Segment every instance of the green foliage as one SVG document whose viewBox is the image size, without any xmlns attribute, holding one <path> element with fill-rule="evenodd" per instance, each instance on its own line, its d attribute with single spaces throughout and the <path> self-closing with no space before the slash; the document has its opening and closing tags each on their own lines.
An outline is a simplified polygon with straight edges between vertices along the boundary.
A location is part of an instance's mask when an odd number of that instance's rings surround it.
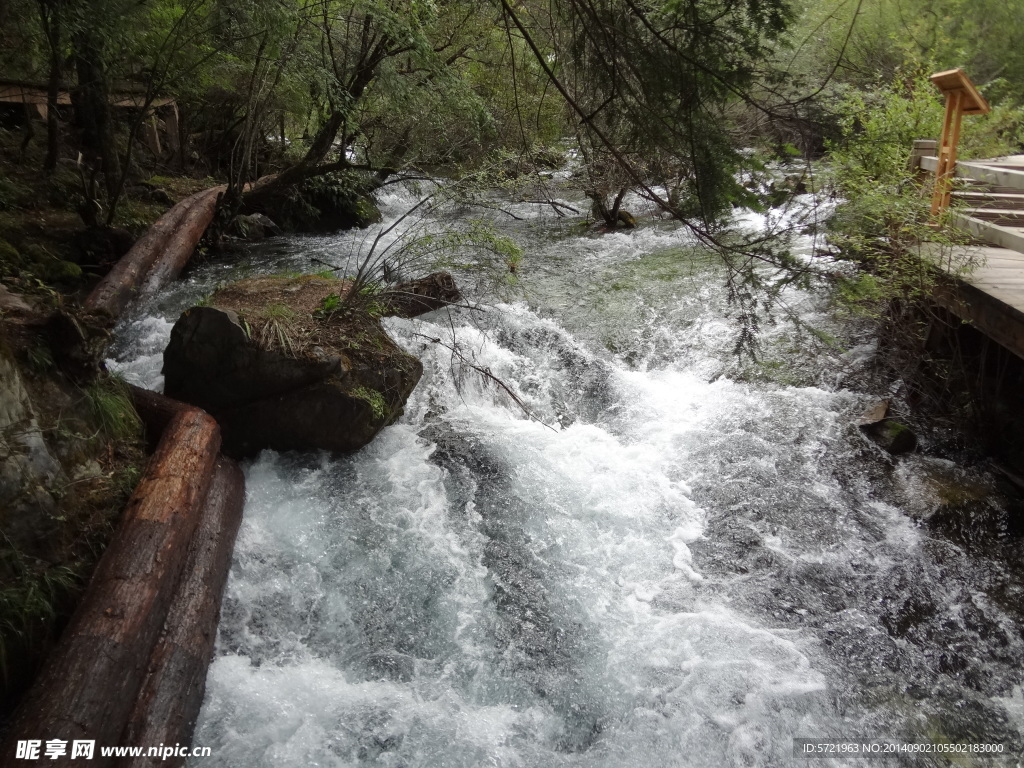
<svg viewBox="0 0 1024 768">
<path fill-rule="evenodd" d="M 113 376 L 106 376 L 96 380 L 84 390 L 85 400 L 96 426 L 107 439 L 118 441 L 137 440 L 141 434 L 142 424 L 132 402 L 127 384 L 120 378 Z"/>
<path fill-rule="evenodd" d="M 30 369 L 38 374 L 43 374 L 54 371 L 56 367 L 49 344 L 43 342 L 29 346 L 26 351 L 27 362 Z"/>
<path fill-rule="evenodd" d="M 359 227 L 365 227 L 374 221 L 379 220 L 380 214 L 368 195 L 369 181 L 356 172 L 336 172 L 313 177 L 288 190 L 286 198 L 276 214 L 285 227 L 302 231 Z"/>
<path fill-rule="evenodd" d="M 512 238 L 498 233 L 491 222 L 484 219 L 475 218 L 464 220 L 442 231 L 418 232 L 404 238 L 397 251 L 389 255 L 390 263 L 406 270 L 414 266 L 419 271 L 450 270 L 464 275 L 463 285 L 473 280 L 476 290 L 487 295 L 508 298 L 510 289 L 516 287 L 523 256 L 522 248 Z"/>
<path fill-rule="evenodd" d="M 928 224 L 927 216 L 930 200 L 922 190 L 916 172 L 907 168 L 913 140 L 921 138 L 937 137 L 941 130 L 943 107 L 940 94 L 922 73 L 913 78 L 897 78 L 890 86 L 869 92 L 849 90 L 837 110 L 843 139 L 830 147 L 830 174 L 844 201 L 831 221 L 831 238 L 847 257 L 866 260 L 883 253 L 903 254 L 911 242 L 941 238 Z M 968 117 L 964 120 L 961 154 L 966 157 L 1004 154 L 1013 151 L 1013 138 L 1024 124 L 1024 110 L 1001 104 L 995 106 L 993 119 Z"/>
<path fill-rule="evenodd" d="M 5 538 L 0 544 L 0 574 L 3 578 L 0 588 L 0 678 L 6 680 L 10 672 L 9 657 L 16 648 L 34 653 L 47 640 L 61 604 L 79 586 L 80 578 L 74 569 L 64 566 L 52 565 L 31 558 L 20 552 Z"/>
<path fill-rule="evenodd" d="M 331 293 L 322 299 L 319 307 L 314 314 L 321 318 L 325 318 L 340 310 L 342 306 L 342 300 L 338 293 Z"/>
<path fill-rule="evenodd" d="M 931 185 L 923 184 L 916 171 L 908 170 L 910 150 L 914 139 L 939 136 L 944 108 L 940 95 L 922 72 L 914 77 L 897 77 L 889 86 L 870 91 L 848 90 L 837 109 L 843 139 L 830 147 L 830 178 L 843 200 L 830 221 L 828 239 L 842 257 L 857 262 L 859 270 L 835 275 L 836 299 L 851 311 L 879 318 L 891 300 L 912 301 L 925 298 L 934 288 L 938 273 L 926 259 L 918 258 L 919 243 L 930 242 L 931 253 L 948 253 L 961 236 L 949 229 L 937 229 L 929 223 Z M 1013 146 L 1006 143 L 1006 126 L 1020 123 L 1021 110 L 998 104 L 994 110 L 997 120 L 965 117 L 961 154 L 989 156 L 1010 152 Z M 955 271 L 967 271 L 971 266 L 963 256 L 960 263 L 949 265 Z"/>
<path fill-rule="evenodd" d="M 374 420 L 381 421 L 387 417 L 389 410 L 386 401 L 381 393 L 374 389 L 362 386 L 353 389 L 350 393 L 352 396 L 365 402 L 370 406 Z"/>
<path fill-rule="evenodd" d="M 268 305 L 263 312 L 264 317 L 271 320 L 277 320 L 286 321 L 294 319 L 296 313 L 294 309 L 283 303 L 277 302 Z"/>
<path fill-rule="evenodd" d="M 676 216 L 717 224 L 730 209 L 731 203 L 746 194 L 736 176 L 746 165 L 746 156 L 731 142 L 729 104 L 763 77 L 758 69 L 769 51 L 769 42 L 781 36 L 791 19 L 786 0 L 746 3 L 717 0 L 674 0 L 653 4 L 611 0 L 561 0 L 553 4 L 555 14 L 547 32 L 561 68 L 560 79 L 577 116 L 580 143 L 593 189 L 601 196 L 615 195 L 622 188 L 635 188 L 639 177 L 648 185 L 663 186 Z"/>
<path fill-rule="evenodd" d="M 871 91 L 846 89 L 836 111 L 843 137 L 841 143 L 831 146 L 830 160 L 841 182 L 846 185 L 856 178 L 874 183 L 903 185 L 909 177 L 906 165 L 914 139 L 937 137 L 942 126 L 943 104 L 940 95 L 922 72 L 909 81 L 901 77 L 895 78 L 889 86 Z"/>
<path fill-rule="evenodd" d="M 829 238 L 843 256 L 869 266 L 888 263 L 886 257 L 901 258 L 912 244 L 931 235 L 928 225 L 929 200 L 921 193 L 916 175 L 906 168 L 913 139 L 930 136 L 941 126 L 942 104 L 925 80 L 919 79 L 908 89 L 899 80 L 889 89 L 869 94 L 851 90 L 839 110 L 843 140 L 831 148 L 830 175 L 844 200 L 829 223 Z M 850 286 L 843 289 L 849 297 L 863 293 L 858 287 Z"/>
</svg>

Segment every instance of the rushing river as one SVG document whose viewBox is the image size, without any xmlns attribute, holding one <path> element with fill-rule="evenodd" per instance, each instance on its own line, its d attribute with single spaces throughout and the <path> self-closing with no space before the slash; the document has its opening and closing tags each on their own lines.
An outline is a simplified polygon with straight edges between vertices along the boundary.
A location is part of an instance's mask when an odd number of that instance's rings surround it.
<svg viewBox="0 0 1024 768">
<path fill-rule="evenodd" d="M 196 766 L 523 766 L 724 766 L 843 765 L 848 759 L 794 759 L 793 738 L 1001 743 L 1002 758 L 957 757 L 958 765 L 1019 765 L 1023 719 L 1020 544 L 995 506 L 985 531 L 943 532 L 921 523 L 945 498 L 934 477 L 958 474 L 949 461 L 921 454 L 893 460 L 868 443 L 852 424 L 871 398 L 851 384 L 873 349 L 853 338 L 849 352 L 810 352 L 806 340 L 784 324 L 766 331 L 763 361 L 740 363 L 733 354 L 736 328 L 718 270 L 683 229 L 663 222 L 600 237 L 532 206 L 518 205 L 505 228 L 525 245 L 520 300 L 487 309 L 385 322 L 394 339 L 423 360 L 426 372 L 400 420 L 354 456 L 264 453 L 246 464 L 247 498 L 195 743 L 214 752 Z M 283 271 L 314 272 L 369 242 L 361 232 L 274 240 L 202 268 L 121 323 L 115 364 L 130 380 L 159 389 L 161 352 L 179 311 L 226 279 Z M 501 389 L 464 367 L 434 337 L 454 343 L 513 389 L 534 415 L 529 418 Z M 791 290 L 783 298 L 806 321 L 836 331 L 823 299 Z M 383 199 L 386 225 L 411 206 L 412 195 L 395 191 Z M 944 765 L 945 758 L 888 757 L 852 765 Z M 960 479 L 973 489 L 991 481 L 965 471 Z"/>
</svg>

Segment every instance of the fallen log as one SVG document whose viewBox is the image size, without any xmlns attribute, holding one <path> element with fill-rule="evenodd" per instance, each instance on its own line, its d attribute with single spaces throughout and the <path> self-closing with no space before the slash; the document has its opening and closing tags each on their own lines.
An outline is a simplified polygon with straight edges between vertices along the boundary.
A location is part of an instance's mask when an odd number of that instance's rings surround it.
<svg viewBox="0 0 1024 768">
<path fill-rule="evenodd" d="M 80 761 L 71 759 L 73 740 L 94 740 L 97 747 L 117 745 L 147 672 L 149 658 L 168 613 L 212 479 L 220 441 L 219 427 L 211 417 L 199 409 L 189 409 L 173 416 L 145 473 L 127 505 L 121 525 L 101 559 L 76 612 L 36 682 L 16 712 L 0 754 L 0 767 L 25 764 L 15 756 L 18 740 L 59 739 L 67 743 L 66 753 L 45 761 L 51 766 L 69 766 Z M 113 758 L 103 758 L 96 752 L 94 766 L 108 766 Z"/>
<path fill-rule="evenodd" d="M 244 478 L 237 464 L 223 457 L 218 460 L 213 480 L 191 548 L 177 596 L 169 611 L 165 629 L 150 659 L 149 671 L 119 744 L 146 748 L 164 744 L 167 753 L 151 757 L 142 756 L 120 763 L 130 768 L 150 768 L 157 765 L 174 767 L 184 765 L 185 757 L 175 754 L 175 745 L 190 746 L 197 717 L 203 700 L 207 670 L 212 657 L 223 592 L 230 568 L 234 541 L 241 521 L 244 498 Z"/>
<path fill-rule="evenodd" d="M 83 306 L 86 311 L 116 317 L 120 314 L 133 297 L 138 286 L 150 269 L 190 208 L 203 193 L 199 192 L 185 198 L 163 214 L 116 264 L 96 286 L 86 299 Z"/>
<path fill-rule="evenodd" d="M 165 242 L 163 249 L 143 279 L 142 292 L 151 293 L 164 287 L 176 279 L 187 264 L 200 240 L 214 217 L 221 194 L 227 189 L 224 185 L 201 191 L 178 224 L 177 228 Z"/>
<path fill-rule="evenodd" d="M 156 392 L 133 385 L 128 385 L 133 405 L 143 424 L 150 450 L 154 450 L 172 419 L 179 414 L 193 409 L 195 407 Z"/>
</svg>

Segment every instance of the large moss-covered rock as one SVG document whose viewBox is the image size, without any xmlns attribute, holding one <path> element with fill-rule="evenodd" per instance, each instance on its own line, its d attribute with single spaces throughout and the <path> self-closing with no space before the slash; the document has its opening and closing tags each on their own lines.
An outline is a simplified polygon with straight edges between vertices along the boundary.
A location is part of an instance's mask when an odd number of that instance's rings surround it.
<svg viewBox="0 0 1024 768">
<path fill-rule="evenodd" d="M 375 316 L 366 310 L 338 311 L 338 297 L 344 294 L 348 284 L 338 279 L 311 276 L 295 278 L 268 277 L 246 280 L 221 289 L 205 305 L 187 310 L 176 323 L 164 356 L 165 393 L 205 409 L 221 422 L 226 450 L 238 456 L 250 455 L 261 449 L 323 449 L 346 452 L 365 446 L 382 428 L 397 419 L 423 371 L 419 361 L 402 350 L 388 337 Z"/>
</svg>

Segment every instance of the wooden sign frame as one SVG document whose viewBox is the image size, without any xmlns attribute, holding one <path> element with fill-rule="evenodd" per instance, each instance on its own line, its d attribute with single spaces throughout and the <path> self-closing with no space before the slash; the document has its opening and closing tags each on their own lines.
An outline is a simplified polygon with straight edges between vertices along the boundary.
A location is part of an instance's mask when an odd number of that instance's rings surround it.
<svg viewBox="0 0 1024 768">
<path fill-rule="evenodd" d="M 955 171 L 962 119 L 963 115 L 986 114 L 991 110 L 989 104 L 962 70 L 958 68 L 936 73 L 930 76 L 931 82 L 936 85 L 945 97 L 945 112 L 941 137 L 939 142 L 938 161 L 931 210 L 931 217 L 934 222 L 949 205 L 950 201 L 952 181 Z"/>
</svg>

